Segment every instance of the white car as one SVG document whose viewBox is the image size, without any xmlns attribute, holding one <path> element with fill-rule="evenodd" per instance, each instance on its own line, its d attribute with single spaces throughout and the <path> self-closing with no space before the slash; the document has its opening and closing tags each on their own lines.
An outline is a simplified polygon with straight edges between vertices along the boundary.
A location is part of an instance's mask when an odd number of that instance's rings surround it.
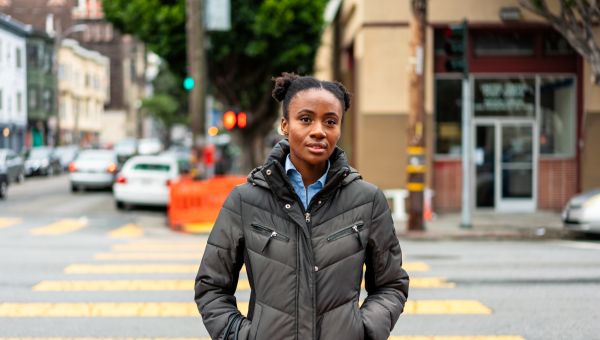
<svg viewBox="0 0 600 340">
<path fill-rule="evenodd" d="M 117 209 L 122 209 L 130 205 L 168 206 L 169 202 L 170 186 L 171 182 L 177 179 L 179 175 L 178 164 L 175 158 L 171 157 L 157 156 L 134 156 L 126 162 L 118 175 L 115 183 L 112 187 Z"/>
<path fill-rule="evenodd" d="M 593 233 L 600 233 L 600 189 L 594 190 L 582 193 L 571 198 L 564 209 L 562 214 L 562 218 L 565 228 L 569 230 Z"/>
<path fill-rule="evenodd" d="M 107 150 L 83 150 L 74 161 L 70 163 L 68 167 L 69 173 L 69 178 L 72 192 L 79 190 L 84 190 L 87 188 L 109 188 L 113 185 L 118 168 L 117 163 L 117 156 L 113 151 Z"/>
</svg>

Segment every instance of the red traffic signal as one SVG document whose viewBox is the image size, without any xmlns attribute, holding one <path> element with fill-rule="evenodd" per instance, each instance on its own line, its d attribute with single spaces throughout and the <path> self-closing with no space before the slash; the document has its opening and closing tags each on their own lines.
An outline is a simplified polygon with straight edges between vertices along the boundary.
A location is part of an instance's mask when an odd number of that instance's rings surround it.
<svg viewBox="0 0 600 340">
<path fill-rule="evenodd" d="M 246 127 L 247 125 L 247 116 L 245 112 L 239 112 L 237 116 L 237 124 L 238 128 L 242 129 Z"/>
<path fill-rule="evenodd" d="M 223 120 L 224 127 L 228 130 L 233 130 L 231 129 L 235 128 L 237 119 L 236 116 L 235 112 L 232 111 L 228 111 L 224 113 Z"/>
</svg>

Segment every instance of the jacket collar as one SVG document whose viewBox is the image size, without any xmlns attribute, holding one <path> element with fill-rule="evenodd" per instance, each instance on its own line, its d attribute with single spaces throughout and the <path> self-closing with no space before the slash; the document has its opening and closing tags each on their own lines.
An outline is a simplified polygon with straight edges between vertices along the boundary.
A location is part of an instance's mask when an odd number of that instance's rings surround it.
<svg viewBox="0 0 600 340">
<path fill-rule="evenodd" d="M 286 138 L 274 146 L 267 158 L 265 164 L 254 169 L 248 176 L 248 182 L 263 187 L 270 189 L 274 194 L 287 203 L 295 202 L 296 198 L 291 184 L 284 170 L 285 162 L 286 158 L 290 151 L 289 141 Z M 330 167 L 327 176 L 327 180 L 323 189 L 322 188 L 324 198 L 330 195 L 340 186 L 346 185 L 355 180 L 362 178 L 356 169 L 349 166 L 345 153 L 342 149 L 337 146 L 329 159 L 330 163 Z"/>
</svg>

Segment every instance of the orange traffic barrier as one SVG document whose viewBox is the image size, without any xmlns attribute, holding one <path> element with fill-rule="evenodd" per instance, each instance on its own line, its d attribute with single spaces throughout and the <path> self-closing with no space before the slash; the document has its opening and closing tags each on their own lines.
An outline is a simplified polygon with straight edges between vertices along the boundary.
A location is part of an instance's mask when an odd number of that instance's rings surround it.
<svg viewBox="0 0 600 340">
<path fill-rule="evenodd" d="M 217 176 L 213 178 L 205 180 L 197 181 L 188 176 L 184 176 L 179 180 L 170 185 L 170 203 L 168 211 L 168 219 L 171 229 L 194 233 L 207 233 L 211 230 L 221 208 L 227 197 L 233 188 L 238 185 L 246 182 L 246 176 Z"/>
</svg>

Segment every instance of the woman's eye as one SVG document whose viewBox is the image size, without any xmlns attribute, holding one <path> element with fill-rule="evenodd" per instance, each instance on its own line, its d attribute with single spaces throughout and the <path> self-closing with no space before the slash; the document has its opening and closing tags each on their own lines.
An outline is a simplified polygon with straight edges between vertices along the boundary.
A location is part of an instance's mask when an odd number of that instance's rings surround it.
<svg viewBox="0 0 600 340">
<path fill-rule="evenodd" d="M 300 121 L 304 123 L 309 123 L 311 121 L 309 117 L 302 117 L 301 116 Z"/>
<path fill-rule="evenodd" d="M 325 122 L 329 125 L 333 125 L 332 126 L 337 124 L 337 121 L 335 120 L 328 120 Z"/>
</svg>

